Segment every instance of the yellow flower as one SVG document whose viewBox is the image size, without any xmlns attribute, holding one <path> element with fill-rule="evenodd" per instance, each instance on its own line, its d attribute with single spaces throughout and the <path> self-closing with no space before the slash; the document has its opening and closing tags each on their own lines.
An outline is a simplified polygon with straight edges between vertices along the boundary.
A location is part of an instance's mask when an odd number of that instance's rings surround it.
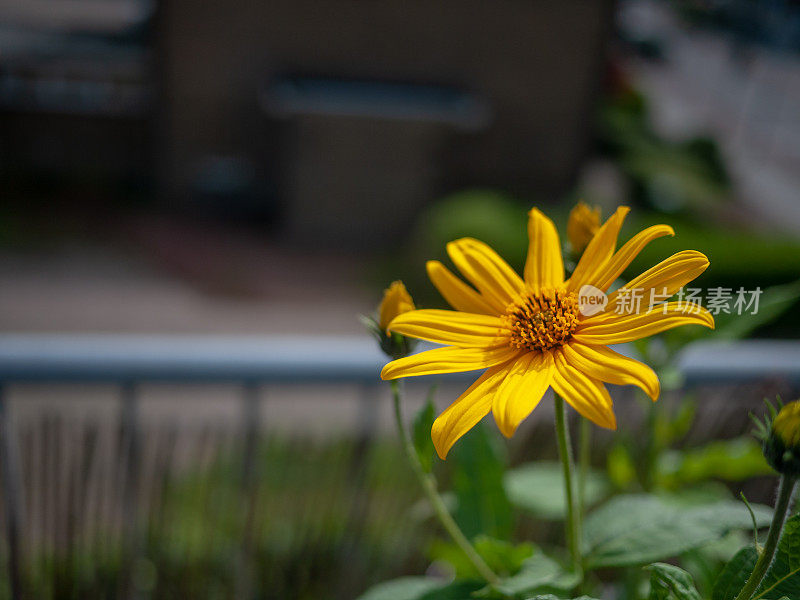
<svg viewBox="0 0 800 600">
<path fill-rule="evenodd" d="M 580 254 L 587 246 L 600 227 L 600 211 L 599 207 L 592 208 L 580 200 L 570 212 L 567 227 L 567 233 L 573 254 Z"/>
<path fill-rule="evenodd" d="M 786 448 L 800 448 L 800 401 L 794 401 L 784 406 L 775 418 L 772 427 L 773 434 L 778 436 Z"/>
<path fill-rule="evenodd" d="M 438 261 L 428 261 L 427 270 L 432 282 L 455 310 L 416 310 L 400 315 L 389 324 L 390 331 L 446 345 L 388 363 L 381 372 L 382 379 L 486 369 L 473 385 L 436 419 L 431 432 L 438 453 L 443 459 L 453 444 L 491 410 L 501 432 L 509 438 L 540 401 L 549 386 L 582 415 L 604 428 L 617 428 L 611 398 L 603 383 L 639 385 L 654 401 L 661 391 L 656 373 L 648 366 L 611 350 L 607 345 L 629 342 L 685 324 L 699 324 L 713 328 L 713 317 L 703 308 L 689 312 L 677 301 L 647 309 L 651 293 L 672 295 L 703 272 L 709 264 L 705 255 L 695 251 L 679 252 L 629 282 L 627 289 L 640 291 L 645 311 L 624 311 L 621 291 L 609 293 L 605 310 L 585 317 L 577 294 L 587 283 L 605 292 L 649 241 L 673 233 L 669 226 L 657 225 L 640 232 L 615 252 L 618 234 L 629 209 L 621 206 L 590 241 L 571 277 L 565 281 L 559 238 L 552 221 L 537 209 L 529 211 L 529 250 L 522 278 L 486 244 L 467 237 L 447 244 L 448 255 L 473 287 L 464 283 Z"/>
<path fill-rule="evenodd" d="M 395 281 L 391 283 L 389 288 L 384 291 L 384 296 L 379 308 L 379 319 L 378 323 L 381 330 L 386 331 L 391 321 L 401 314 L 415 310 L 415 306 L 411 297 L 404 285 L 401 281 Z"/>
</svg>

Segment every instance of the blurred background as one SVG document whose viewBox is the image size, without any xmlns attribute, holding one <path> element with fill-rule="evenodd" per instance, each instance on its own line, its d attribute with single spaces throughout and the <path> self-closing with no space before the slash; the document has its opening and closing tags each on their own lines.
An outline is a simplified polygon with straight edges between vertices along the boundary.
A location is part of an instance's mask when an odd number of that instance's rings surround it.
<svg viewBox="0 0 800 600">
<path fill-rule="evenodd" d="M 800 383 L 800 284 L 800 4 L 789 0 L 566 0 L 290 1 L 0 0 L 0 389 L 2 400 L 3 541 L 0 598 L 354 598 L 376 581 L 403 574 L 446 570 L 409 469 L 399 466 L 386 392 L 376 377 L 382 358 L 356 317 L 373 312 L 388 282 L 402 277 L 420 307 L 443 303 L 424 276 L 424 260 L 444 257 L 445 242 L 467 234 L 488 242 L 520 270 L 526 253 L 525 213 L 533 204 L 543 208 L 564 232 L 567 213 L 578 199 L 603 207 L 605 217 L 620 203 L 633 208 L 622 238 L 652 223 L 670 223 L 679 235 L 650 245 L 627 273 L 637 273 L 682 248 L 698 249 L 712 261 L 699 286 L 765 290 L 757 318 L 720 317 L 723 333 L 698 340 L 674 336 L 634 350 L 658 364 L 666 378 L 662 435 L 656 445 L 657 476 L 636 466 L 630 443 L 651 415 L 631 390 L 615 390 L 622 435 L 597 434 L 596 466 L 607 490 L 706 484 L 769 501 L 772 482 L 756 448 L 747 439 L 748 417 L 765 396 L 794 398 Z M 511 442 L 500 447 L 493 424 L 464 446 L 463 456 L 438 467 L 455 488 L 458 516 L 466 530 L 479 531 L 480 511 L 467 511 L 472 490 L 457 471 L 488 453 L 504 466 L 555 456 L 548 410 L 544 402 Z M 546 540 L 559 534 L 555 516 L 529 499 L 497 534 Z M 441 410 L 464 388 L 465 379 L 444 378 L 435 392 Z M 430 381 L 409 386 L 408 419 L 426 398 Z"/>
</svg>

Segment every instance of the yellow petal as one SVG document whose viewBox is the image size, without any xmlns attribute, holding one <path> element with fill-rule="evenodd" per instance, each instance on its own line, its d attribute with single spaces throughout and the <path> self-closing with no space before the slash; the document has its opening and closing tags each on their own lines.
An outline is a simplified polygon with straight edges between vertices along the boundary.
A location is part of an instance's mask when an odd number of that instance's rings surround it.
<svg viewBox="0 0 800 600">
<path fill-rule="evenodd" d="M 521 357 L 511 364 L 502 382 L 494 395 L 492 410 L 496 422 L 501 432 L 505 437 L 511 437 L 519 425 L 533 410 L 538 404 L 551 382 L 554 366 L 552 353 L 529 352 Z"/>
<path fill-rule="evenodd" d="M 506 341 L 509 333 L 505 328 L 504 321 L 496 316 L 484 315 L 445 310 L 423 309 L 404 313 L 395 318 L 390 324 L 388 329 L 393 332 L 445 345 L 472 347 L 485 347 L 496 346 Z"/>
<path fill-rule="evenodd" d="M 573 341 L 571 344 L 563 345 L 562 350 L 565 358 L 569 364 L 593 378 L 605 382 L 618 385 L 637 385 L 654 401 L 658 399 L 660 391 L 660 385 L 656 373 L 648 366 L 634 359 L 624 356 L 605 346 L 590 346 Z"/>
<path fill-rule="evenodd" d="M 444 460 L 455 442 L 479 422 L 491 410 L 493 394 L 505 375 L 507 367 L 503 366 L 489 369 L 477 380 L 434 421 L 431 432 L 431 436 L 438 455 Z"/>
<path fill-rule="evenodd" d="M 504 345 L 496 348 L 470 348 L 446 347 L 429 350 L 393 361 L 384 366 L 381 372 L 381 379 L 388 380 L 403 377 L 470 371 L 481 369 L 501 364 L 510 360 L 518 354 L 517 350 Z"/>
<path fill-rule="evenodd" d="M 598 231 L 591 240 L 582 255 L 567 285 L 568 291 L 577 291 L 585 284 L 594 284 L 598 275 L 612 256 L 615 250 L 620 230 L 625 218 L 630 211 L 629 207 L 619 207 Z"/>
<path fill-rule="evenodd" d="M 577 329 L 572 338 L 576 342 L 593 345 L 604 345 L 624 343 L 650 336 L 683 325 L 700 325 L 714 329 L 714 318 L 705 308 L 689 305 L 685 302 L 668 302 L 638 314 L 620 315 L 615 314 L 602 320 L 586 319 Z"/>
<path fill-rule="evenodd" d="M 554 391 L 558 394 L 580 414 L 599 426 L 610 429 L 616 429 L 616 419 L 613 411 L 611 398 L 603 383 L 585 374 L 567 362 L 560 348 L 554 352 L 555 366 L 552 384 Z"/>
<path fill-rule="evenodd" d="M 655 239 L 666 235 L 675 236 L 672 227 L 665 225 L 656 225 L 642 231 L 633 237 L 617 251 L 596 276 L 596 281 L 590 283 L 604 291 L 619 277 L 646 245 Z"/>
<path fill-rule="evenodd" d="M 447 244 L 447 251 L 452 261 L 462 273 L 481 293 L 497 313 L 502 313 L 508 304 L 524 290 L 524 282 L 496 252 L 483 242 L 470 238 L 463 238 Z"/>
<path fill-rule="evenodd" d="M 534 207 L 529 213 L 528 229 L 529 245 L 524 274 L 525 281 L 534 291 L 544 287 L 557 287 L 562 285 L 564 276 L 563 261 L 558 234 L 553 222 L 540 211 Z"/>
<path fill-rule="evenodd" d="M 497 314 L 490 304 L 475 290 L 463 282 L 439 261 L 428 261 L 426 265 L 429 278 L 445 300 L 455 309 L 463 312 L 483 314 Z"/>
<path fill-rule="evenodd" d="M 709 264 L 707 257 L 698 251 L 688 250 L 673 255 L 632 280 L 625 285 L 624 289 L 633 291 L 641 297 L 644 306 L 649 306 L 651 298 L 657 301 L 666 299 L 672 296 L 682 287 L 697 277 L 706 270 Z M 609 294 L 606 308 L 602 315 L 607 316 L 616 312 L 619 297 L 621 292 L 618 290 Z"/>
</svg>

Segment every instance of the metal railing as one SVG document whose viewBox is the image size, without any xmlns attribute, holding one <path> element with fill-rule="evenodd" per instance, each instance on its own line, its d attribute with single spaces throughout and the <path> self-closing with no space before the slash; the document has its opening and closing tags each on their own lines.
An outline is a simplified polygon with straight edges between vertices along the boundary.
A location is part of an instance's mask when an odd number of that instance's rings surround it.
<svg viewBox="0 0 800 600">
<path fill-rule="evenodd" d="M 116 335 L 30 335 L 0 335 L 0 472 L 8 552 L 9 581 L 12 599 L 24 597 L 20 563 L 21 483 L 19 458 L 6 408 L 6 391 L 9 384 L 34 382 L 113 383 L 121 387 L 120 432 L 128 454 L 126 485 L 133 491 L 138 484 L 141 450 L 140 419 L 138 401 L 140 384 L 144 382 L 220 382 L 242 384 L 241 415 L 244 433 L 242 476 L 242 488 L 247 490 L 257 478 L 254 458 L 256 450 L 259 416 L 258 385 L 265 383 L 347 382 L 359 384 L 368 390 L 379 384 L 378 373 L 385 360 L 370 337 L 303 337 Z M 800 380 L 800 344 L 787 341 L 750 341 L 733 344 L 705 343 L 688 347 L 679 361 L 687 386 L 718 382 L 742 382 L 775 377 L 797 384 Z M 135 493 L 125 493 L 125 525 L 132 528 L 136 520 Z M 373 394 L 363 393 L 364 402 L 372 403 Z M 128 532 L 127 539 L 135 540 L 134 532 Z M 137 550 L 130 546 L 128 553 L 132 557 Z"/>
</svg>

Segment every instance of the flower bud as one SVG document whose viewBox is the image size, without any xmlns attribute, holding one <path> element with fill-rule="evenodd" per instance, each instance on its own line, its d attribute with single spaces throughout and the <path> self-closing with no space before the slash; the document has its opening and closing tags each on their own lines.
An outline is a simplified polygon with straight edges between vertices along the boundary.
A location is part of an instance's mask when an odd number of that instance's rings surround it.
<svg viewBox="0 0 800 600">
<path fill-rule="evenodd" d="M 770 465 L 781 474 L 793 476 L 800 476 L 800 401 L 795 401 L 785 405 L 778 413 L 772 422 L 770 433 L 765 440 L 763 448 L 765 457 Z"/>
<path fill-rule="evenodd" d="M 386 331 L 390 323 L 394 318 L 403 313 L 415 310 L 415 306 L 411 297 L 402 282 L 398 280 L 391 283 L 390 287 L 384 291 L 384 296 L 379 308 L 379 318 L 378 323 L 381 330 Z"/>
<path fill-rule="evenodd" d="M 394 318 L 403 313 L 415 310 L 415 306 L 412 298 L 401 281 L 395 281 L 385 290 L 383 299 L 378 309 L 378 318 L 362 316 L 361 320 L 375 338 L 383 352 L 392 359 L 402 358 L 410 354 L 416 342 L 413 338 L 409 338 L 401 334 L 387 331 L 388 326 Z"/>
<path fill-rule="evenodd" d="M 571 248 L 573 254 L 578 255 L 584 250 L 600 227 L 600 211 L 599 207 L 591 208 L 582 201 L 577 203 L 570 213 L 567 225 L 567 233 Z"/>
</svg>

